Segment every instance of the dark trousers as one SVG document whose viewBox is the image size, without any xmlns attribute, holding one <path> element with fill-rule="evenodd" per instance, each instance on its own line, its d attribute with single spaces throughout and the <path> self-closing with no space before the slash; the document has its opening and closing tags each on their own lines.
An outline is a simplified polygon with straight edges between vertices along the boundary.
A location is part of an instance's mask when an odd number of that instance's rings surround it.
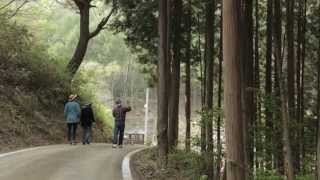
<svg viewBox="0 0 320 180">
<path fill-rule="evenodd" d="M 115 122 L 114 132 L 113 143 L 114 144 L 122 145 L 123 144 L 123 140 L 124 134 L 125 124 L 123 123 Z"/>
<path fill-rule="evenodd" d="M 82 127 L 83 129 L 83 137 L 82 142 L 85 143 L 90 144 L 92 139 L 92 130 L 91 126 L 84 126 Z"/>
<path fill-rule="evenodd" d="M 78 123 L 69 123 L 67 124 L 68 128 L 68 141 L 70 142 L 74 142 L 76 138 L 76 134 L 77 128 Z"/>
</svg>

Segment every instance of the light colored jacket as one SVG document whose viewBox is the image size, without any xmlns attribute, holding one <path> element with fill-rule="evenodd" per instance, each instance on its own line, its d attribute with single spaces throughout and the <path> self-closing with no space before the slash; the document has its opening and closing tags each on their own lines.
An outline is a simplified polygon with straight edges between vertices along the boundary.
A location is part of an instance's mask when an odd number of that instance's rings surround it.
<svg viewBox="0 0 320 180">
<path fill-rule="evenodd" d="M 72 101 L 67 103 L 66 103 L 64 111 L 64 115 L 67 122 L 68 123 L 78 123 L 80 121 L 81 109 L 79 103 L 74 101 Z"/>
</svg>

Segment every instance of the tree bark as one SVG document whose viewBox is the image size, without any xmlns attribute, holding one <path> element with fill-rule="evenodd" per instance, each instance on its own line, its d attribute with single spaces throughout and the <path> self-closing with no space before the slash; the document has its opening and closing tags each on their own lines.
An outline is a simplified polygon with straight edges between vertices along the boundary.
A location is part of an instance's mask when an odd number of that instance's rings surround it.
<svg viewBox="0 0 320 180">
<path fill-rule="evenodd" d="M 85 56 L 87 50 L 90 34 L 89 28 L 90 8 L 90 3 L 86 1 L 82 1 L 84 2 L 76 2 L 76 6 L 77 5 L 80 12 L 80 35 L 77 46 L 73 55 L 67 67 L 68 71 L 70 72 L 71 76 L 74 76 L 79 68 Z"/>
<path fill-rule="evenodd" d="M 201 78 L 200 76 L 201 82 L 201 101 L 202 113 L 204 110 L 205 103 L 206 85 L 206 79 L 205 75 L 206 71 L 206 67 L 205 58 L 202 59 L 201 46 L 201 27 L 200 18 L 198 15 L 198 48 L 200 63 L 200 70 Z M 207 145 L 206 144 L 206 126 L 205 121 L 203 117 L 201 117 L 200 125 L 201 131 L 200 139 L 201 153 L 204 153 L 206 150 Z"/>
<path fill-rule="evenodd" d="M 317 77 L 318 75 L 317 80 L 317 120 L 318 124 L 317 129 L 317 153 L 316 175 L 317 180 L 320 180 L 320 35 L 318 35 L 318 53 L 317 72 L 318 70 Z M 320 18 L 319 16 L 318 23 L 318 31 L 320 31 Z M 318 3 L 319 8 L 318 6 L 319 11 L 317 12 L 320 12 L 320 3 Z"/>
<path fill-rule="evenodd" d="M 300 160 L 299 164 L 300 166 L 304 164 L 305 156 L 305 150 L 304 131 L 304 119 L 305 107 L 304 103 L 305 75 L 305 70 L 306 50 L 306 36 L 307 10 L 307 0 L 305 0 L 302 9 L 303 9 L 302 22 L 302 45 L 301 70 L 301 91 L 300 112 L 299 117 L 301 121 L 300 120 L 299 133 L 300 133 L 299 136 L 299 153 L 300 155 L 299 160 Z M 300 169 L 301 171 L 301 166 Z"/>
<path fill-rule="evenodd" d="M 71 59 L 67 66 L 67 69 L 72 77 L 75 77 L 74 76 L 80 67 L 81 64 L 86 54 L 88 46 L 89 41 L 96 36 L 102 31 L 109 20 L 111 16 L 115 10 L 115 8 L 112 8 L 112 9 L 108 15 L 102 19 L 94 31 L 90 33 L 90 8 L 92 7 L 91 2 L 92 1 L 86 0 L 73 0 L 80 12 L 80 34 L 77 46 Z"/>
<path fill-rule="evenodd" d="M 167 132 L 168 126 L 168 108 L 169 86 L 168 82 L 169 78 L 168 74 L 169 72 L 169 23 L 170 14 L 169 11 L 170 7 L 169 0 L 161 0 L 159 4 L 159 34 L 160 38 L 159 45 L 159 51 L 158 72 L 159 79 L 158 86 L 158 116 L 157 129 L 158 145 L 159 163 L 162 169 L 165 169 L 167 165 L 168 143 L 168 136 Z"/>
<path fill-rule="evenodd" d="M 294 46 L 294 10 L 295 0 L 286 0 L 286 12 L 287 22 L 286 26 L 287 42 L 287 90 L 288 96 L 289 120 L 293 126 L 296 122 L 295 113 L 295 58 L 294 53 L 295 55 Z M 293 161 L 295 169 L 296 169 L 297 158 L 297 152 L 296 148 L 298 145 L 296 140 L 297 136 L 297 132 L 296 128 L 293 128 L 292 137 L 294 137 L 293 144 L 293 149 L 294 149 L 293 153 L 294 161 Z"/>
<path fill-rule="evenodd" d="M 219 62 L 219 70 L 218 89 L 218 107 L 219 111 L 221 111 L 222 105 L 222 90 L 223 66 L 223 21 L 222 0 L 221 0 L 221 4 L 220 27 L 220 40 L 219 45 L 220 49 Z M 221 133 L 221 120 L 222 122 L 221 112 L 219 112 L 217 120 L 217 160 L 216 165 L 217 163 L 217 168 L 216 172 L 217 178 L 215 179 L 219 180 L 221 175 L 220 176 L 221 171 L 222 157 L 222 152 Z"/>
<path fill-rule="evenodd" d="M 288 103 L 288 96 L 285 91 L 285 81 L 282 72 L 281 57 L 281 36 L 277 35 L 279 36 L 275 36 L 275 57 L 277 64 L 277 78 L 279 81 L 279 85 L 278 85 L 280 93 L 281 107 L 282 130 L 283 151 L 284 155 L 284 161 L 285 173 L 287 177 L 288 180 L 294 180 L 294 170 L 292 160 L 292 155 L 290 142 L 289 123 L 289 116 L 290 118 Z M 277 27 L 278 33 L 281 26 Z"/>
<path fill-rule="evenodd" d="M 227 180 L 244 180 L 246 168 L 244 162 L 244 158 L 245 154 L 244 150 L 243 133 L 241 94 L 241 54 L 242 50 L 241 37 L 241 23 L 241 0 L 223 0 L 223 44 L 224 66 L 224 87 L 225 121 L 226 145 L 226 157 L 227 161 L 226 165 L 227 169 Z"/>
<path fill-rule="evenodd" d="M 274 53 L 274 57 L 276 57 L 281 58 L 282 42 L 281 37 L 282 39 L 282 21 L 281 2 L 278 0 L 274 0 L 274 33 L 273 31 L 274 37 L 274 47 L 276 47 Z M 274 157 L 275 161 L 274 164 L 275 168 L 277 168 L 279 173 L 283 173 L 283 156 L 282 149 L 283 145 L 281 141 L 279 142 L 274 141 L 275 146 Z M 277 121 L 275 121 L 274 132 L 275 130 L 275 137 L 281 137 L 282 135 L 282 128 L 281 123 L 277 123 L 281 118 L 281 109 L 280 111 L 281 103 L 281 99 L 277 98 L 275 100 L 276 107 L 278 107 L 274 113 L 274 116 Z M 275 97 L 276 97 L 280 97 L 280 93 L 278 69 L 278 68 L 282 69 L 280 68 L 282 67 L 278 67 L 277 63 L 280 59 L 275 58 L 274 61 L 274 68 L 275 76 L 274 81 Z"/>
<path fill-rule="evenodd" d="M 207 166 L 207 170 L 208 180 L 212 180 L 214 178 L 214 174 L 213 161 L 214 161 L 213 146 L 213 79 L 214 57 L 214 29 L 215 17 L 214 13 L 216 8 L 215 9 L 216 4 L 215 0 L 207 0 L 206 5 L 206 53 L 205 57 L 206 67 L 206 89 L 205 96 L 206 94 L 205 103 L 205 109 L 208 116 L 207 115 L 206 124 L 206 129 L 207 149 L 206 154 Z"/>
<path fill-rule="evenodd" d="M 254 54 L 255 61 L 254 59 L 255 67 L 255 104 L 257 115 L 256 113 L 255 132 L 255 144 L 256 152 L 257 152 L 255 156 L 255 164 L 256 168 L 259 168 L 260 164 L 259 158 L 258 158 L 257 154 L 261 154 L 262 150 L 262 137 L 259 128 L 262 124 L 261 119 L 261 111 L 260 92 L 260 60 L 259 54 L 260 56 L 259 49 L 259 31 L 260 27 L 259 20 L 260 20 L 259 15 L 259 0 L 256 0 L 255 3 L 255 42 L 254 40 L 255 46 L 255 56 Z"/>
<path fill-rule="evenodd" d="M 272 156 L 273 152 L 271 148 L 272 141 L 273 119 L 273 115 L 271 103 L 272 97 L 272 40 L 273 42 L 272 34 L 273 36 L 272 32 L 273 26 L 272 28 L 273 10 L 273 0 L 268 0 L 267 3 L 267 37 L 266 68 L 266 74 L 265 93 L 266 99 L 265 103 L 266 127 L 265 133 L 266 137 L 265 154 L 266 168 L 271 170 L 272 166 Z"/>
<path fill-rule="evenodd" d="M 243 32 L 244 36 L 241 36 L 244 48 L 243 51 L 243 55 L 241 63 L 242 71 L 242 87 L 241 91 L 242 93 L 242 97 L 243 105 L 242 103 L 243 113 L 244 132 L 245 156 L 245 160 L 246 168 L 251 169 L 253 166 L 253 123 L 255 118 L 254 115 L 255 114 L 254 110 L 254 96 L 253 92 L 254 84 L 254 73 L 253 50 L 253 15 L 252 17 L 253 7 L 252 0 L 245 0 L 243 5 L 244 9 L 243 14 Z M 249 179 L 250 173 L 249 169 L 246 173 L 246 178 Z"/>
<path fill-rule="evenodd" d="M 186 125 L 186 133 L 185 148 L 187 152 L 190 152 L 191 148 L 191 56 L 192 36 L 192 28 L 191 30 L 192 22 L 192 11 L 191 0 L 188 0 L 188 4 L 187 6 L 188 10 L 187 19 L 186 17 L 187 33 L 187 41 L 188 45 L 187 46 L 185 64 L 186 75 L 185 84 L 185 107 Z"/>
<path fill-rule="evenodd" d="M 171 67 L 171 79 L 170 84 L 171 82 L 170 88 L 169 111 L 168 137 L 169 149 L 173 149 L 177 146 L 178 142 L 179 122 L 179 114 L 180 80 L 180 72 L 181 50 L 181 43 L 183 38 L 182 35 L 182 19 L 183 4 L 182 0 L 173 0 L 172 22 L 173 44 L 172 43 L 173 49 L 173 53 Z"/>
<path fill-rule="evenodd" d="M 296 87 L 297 91 L 296 108 L 296 113 L 295 118 L 296 116 L 296 122 L 298 129 L 297 133 L 296 140 L 297 149 L 295 153 L 295 166 L 298 172 L 300 169 L 300 148 L 301 144 L 299 144 L 300 142 L 300 134 L 301 130 L 300 129 L 301 121 L 300 117 L 301 113 L 301 69 L 302 47 L 301 49 L 302 43 L 302 8 L 302 1 L 299 1 L 298 5 L 299 5 L 298 9 L 297 26 L 297 34 L 296 61 Z"/>
</svg>

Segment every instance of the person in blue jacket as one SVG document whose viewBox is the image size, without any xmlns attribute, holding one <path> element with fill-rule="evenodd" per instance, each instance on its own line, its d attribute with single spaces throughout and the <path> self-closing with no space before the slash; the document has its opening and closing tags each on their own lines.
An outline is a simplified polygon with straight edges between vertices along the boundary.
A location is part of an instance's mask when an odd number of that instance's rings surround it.
<svg viewBox="0 0 320 180">
<path fill-rule="evenodd" d="M 78 124 L 80 120 L 81 111 L 80 104 L 76 101 L 78 96 L 76 95 L 70 95 L 68 101 L 65 105 L 64 111 L 64 115 L 67 123 L 68 131 L 68 140 L 71 145 L 75 145 L 76 143 L 76 133 Z"/>
</svg>

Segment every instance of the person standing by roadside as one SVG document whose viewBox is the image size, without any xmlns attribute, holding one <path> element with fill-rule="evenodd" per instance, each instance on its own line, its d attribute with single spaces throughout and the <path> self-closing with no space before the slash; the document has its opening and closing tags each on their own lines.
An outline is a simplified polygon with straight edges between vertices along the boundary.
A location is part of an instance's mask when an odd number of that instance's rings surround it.
<svg viewBox="0 0 320 180">
<path fill-rule="evenodd" d="M 64 115 L 67 123 L 68 131 L 68 140 L 71 146 L 76 144 L 76 136 L 77 126 L 80 120 L 81 111 L 80 104 L 76 101 L 78 96 L 76 95 L 70 95 L 68 101 L 65 105 L 64 111 Z"/>
<path fill-rule="evenodd" d="M 122 106 L 121 100 L 117 100 L 115 104 L 116 104 L 113 110 L 113 116 L 115 120 L 114 127 L 113 147 L 114 148 L 118 147 L 116 146 L 118 145 L 120 149 L 121 148 L 123 147 L 123 140 L 125 127 L 126 113 L 131 111 L 131 107 L 129 105 L 128 107 Z"/>
<path fill-rule="evenodd" d="M 91 142 L 92 138 L 92 125 L 94 121 L 95 123 L 94 115 L 91 104 L 86 104 L 82 109 L 81 114 L 80 123 L 83 129 L 83 137 L 82 141 L 83 145 L 88 144 L 88 146 Z"/>
</svg>

